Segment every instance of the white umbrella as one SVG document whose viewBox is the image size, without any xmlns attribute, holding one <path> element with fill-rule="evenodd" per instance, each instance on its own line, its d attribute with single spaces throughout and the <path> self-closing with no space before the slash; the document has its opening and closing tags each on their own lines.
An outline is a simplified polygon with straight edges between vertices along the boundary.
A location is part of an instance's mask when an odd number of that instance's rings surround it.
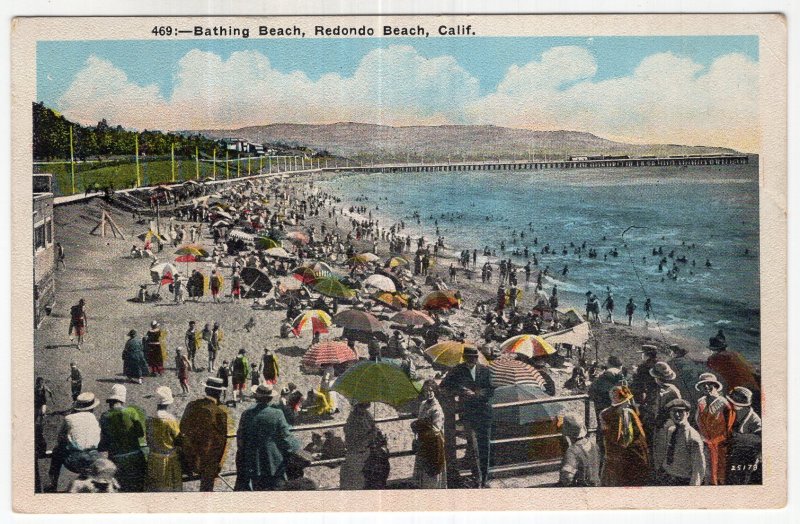
<svg viewBox="0 0 800 524">
<path fill-rule="evenodd" d="M 286 250 L 280 247 L 275 247 L 265 250 L 265 254 L 268 256 L 278 258 L 287 258 L 285 259 L 294 258 Z"/>
<path fill-rule="evenodd" d="M 380 290 L 392 293 L 396 291 L 396 287 L 393 281 L 389 278 L 383 275 L 378 274 L 374 274 L 365 279 L 364 284 L 374 287 Z"/>
</svg>

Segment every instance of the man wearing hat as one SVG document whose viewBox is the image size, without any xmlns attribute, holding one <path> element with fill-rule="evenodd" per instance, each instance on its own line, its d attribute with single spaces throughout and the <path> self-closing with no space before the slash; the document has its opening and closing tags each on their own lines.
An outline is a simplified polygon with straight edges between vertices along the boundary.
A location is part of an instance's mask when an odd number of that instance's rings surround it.
<svg viewBox="0 0 800 524">
<path fill-rule="evenodd" d="M 489 462 L 489 445 L 492 416 L 491 398 L 494 390 L 490 380 L 490 369 L 478 363 L 478 349 L 468 345 L 463 350 L 463 362 L 452 368 L 442 380 L 440 387 L 452 397 L 458 397 L 461 410 L 461 421 L 463 422 L 472 472 L 476 487 L 486 487 Z M 451 468 L 457 464 L 455 457 L 455 431 L 444 431 L 448 441 L 445 445 L 449 455 L 446 462 Z M 454 470 L 451 475 L 448 471 L 448 478 L 459 478 L 458 473 Z"/>
<path fill-rule="evenodd" d="M 227 447 L 227 435 L 233 432 L 233 421 L 227 409 L 220 404 L 220 398 L 224 388 L 223 381 L 215 377 L 210 377 L 206 379 L 205 390 L 205 397 L 194 400 L 187 404 L 180 423 L 180 432 L 183 438 L 184 464 L 187 473 L 198 473 L 201 479 L 200 491 L 213 491 L 215 479 L 221 470 Z"/>
<path fill-rule="evenodd" d="M 300 449 L 300 444 L 294 436 L 282 410 L 271 403 L 274 397 L 274 388 L 270 385 L 261 384 L 252 388 L 252 394 L 257 404 L 242 414 L 237 433 L 237 487 L 244 490 L 262 491 L 281 489 L 286 480 L 286 472 L 287 460 L 290 454 Z"/>
<path fill-rule="evenodd" d="M 722 385 L 713 373 L 702 373 L 695 387 L 704 395 L 698 400 L 695 418 L 698 429 L 706 445 L 709 464 L 710 485 L 725 485 L 726 470 L 727 442 L 731 434 L 735 418 L 731 404 L 722 394 Z"/>
<path fill-rule="evenodd" d="M 609 395 L 613 387 L 620 384 L 625 380 L 625 375 L 621 372 L 622 362 L 617 355 L 610 355 L 607 360 L 607 364 L 606 369 L 593 380 L 589 388 L 589 396 L 594 404 L 595 412 L 597 420 L 597 427 L 600 427 L 600 413 L 611 405 L 610 397 Z M 600 437 L 597 441 L 602 456 L 604 450 L 603 445 L 603 441 Z"/>
<path fill-rule="evenodd" d="M 142 341 L 137 335 L 136 330 L 131 329 L 128 334 L 128 339 L 125 345 L 122 353 L 123 365 L 123 373 L 130 381 L 141 384 L 143 376 L 148 373 L 148 365 L 144 353 Z"/>
<path fill-rule="evenodd" d="M 750 390 L 754 396 L 755 411 L 760 411 L 760 382 L 751 365 L 740 353 L 728 350 L 727 342 L 724 334 L 718 333 L 717 335 L 709 339 L 709 349 L 713 352 L 707 361 L 708 368 L 718 376 L 724 385 L 724 391 L 730 391 L 737 387 L 744 387 Z"/>
<path fill-rule="evenodd" d="M 656 473 L 656 481 L 659 485 L 694 486 L 700 486 L 705 479 L 706 469 L 703 438 L 689 423 L 690 404 L 685 400 L 679 398 L 671 401 L 665 406 L 669 414 L 669 419 L 658 431 L 655 441 L 653 462 Z"/>
<path fill-rule="evenodd" d="M 634 396 L 634 401 L 640 405 L 644 402 L 645 398 L 656 394 L 658 387 L 650 371 L 658 361 L 658 348 L 654 345 L 642 345 L 640 352 L 642 360 L 637 366 L 630 383 L 630 388 Z"/>
<path fill-rule="evenodd" d="M 107 400 L 109 408 L 100 418 L 101 437 L 98 450 L 108 452 L 108 458 L 118 467 L 117 478 L 122 492 L 143 492 L 147 468 L 146 453 L 147 449 L 146 434 L 146 417 L 143 411 L 138 406 L 125 406 L 127 393 L 124 385 L 115 383 Z"/>
<path fill-rule="evenodd" d="M 120 486 L 115 477 L 117 470 L 116 465 L 110 460 L 103 458 L 99 458 L 90 465 L 86 472 L 71 482 L 67 490 L 70 493 L 115 493 L 120 491 Z"/>
<path fill-rule="evenodd" d="M 166 346 L 166 331 L 161 330 L 157 321 L 153 320 L 149 329 L 144 338 L 144 342 L 146 346 L 146 360 L 152 376 L 163 374 L 164 368 L 164 363 L 167 357 Z"/>
<path fill-rule="evenodd" d="M 752 407 L 753 393 L 745 387 L 735 387 L 727 397 L 735 412 L 735 420 L 732 427 L 732 434 L 729 442 L 727 459 L 728 469 L 726 484 L 733 485 L 760 484 L 762 476 L 761 471 L 761 439 L 762 423 L 761 419 Z"/>
<path fill-rule="evenodd" d="M 149 450 L 146 486 L 147 490 L 152 492 L 173 491 L 182 491 L 182 470 L 178 451 L 180 430 L 178 419 L 169 411 L 174 402 L 172 391 L 167 385 L 156 388 L 155 395 L 157 399 L 155 416 L 149 417 L 147 421 L 147 439 Z"/>
<path fill-rule="evenodd" d="M 633 395 L 627 386 L 617 385 L 612 388 L 609 394 L 612 405 L 600 413 L 600 428 L 602 432 L 605 453 L 601 475 L 601 485 L 606 487 L 647 485 L 650 478 L 650 469 L 647 439 L 637 411 L 631 404 Z"/>
<path fill-rule="evenodd" d="M 675 373 L 666 362 L 659 361 L 650 369 L 649 373 L 656 383 L 656 387 L 649 396 L 644 397 L 641 407 L 642 421 L 649 444 L 649 449 L 652 454 L 657 431 L 664 425 L 669 418 L 669 410 L 665 408 L 671 401 L 681 398 L 680 392 L 676 386 L 671 383 L 676 377 Z"/>
<path fill-rule="evenodd" d="M 93 412 L 99 403 L 94 394 L 90 392 L 82 392 L 76 399 L 73 404 L 71 413 L 65 416 L 59 432 L 58 442 L 53 451 L 49 473 L 51 483 L 50 490 L 57 491 L 60 472 L 63 465 L 75 473 L 84 473 L 98 457 L 97 448 L 100 441 L 101 430 L 97 419 Z"/>
<path fill-rule="evenodd" d="M 600 485 L 599 470 L 600 459 L 597 445 L 588 437 L 584 421 L 573 413 L 564 415 L 562 423 L 562 434 L 567 440 L 569 445 L 562 460 L 559 479 L 559 485 L 569 487 L 591 487 Z"/>
<path fill-rule="evenodd" d="M 702 395 L 694 386 L 697 382 L 698 378 L 703 372 L 707 371 L 705 364 L 694 360 L 687 355 L 687 350 L 676 344 L 669 344 L 669 350 L 672 358 L 668 361 L 669 367 L 675 371 L 676 377 L 673 383 L 679 390 L 682 398 L 690 402 L 694 406 Z"/>
</svg>

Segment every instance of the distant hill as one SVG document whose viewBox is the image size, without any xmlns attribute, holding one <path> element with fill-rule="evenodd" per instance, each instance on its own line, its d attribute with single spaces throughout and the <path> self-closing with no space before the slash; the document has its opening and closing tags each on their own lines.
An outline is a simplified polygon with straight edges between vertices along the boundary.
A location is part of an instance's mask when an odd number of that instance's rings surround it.
<svg viewBox="0 0 800 524">
<path fill-rule="evenodd" d="M 629 144 L 607 140 L 587 132 L 564 131 L 539 131 L 480 125 L 417 126 L 398 127 L 348 122 L 322 125 L 300 124 L 275 124 L 228 130 L 201 130 L 191 131 L 214 139 L 237 137 L 256 143 L 283 144 L 289 146 L 303 146 L 317 150 L 326 150 L 332 154 L 352 158 L 370 158 L 374 155 L 377 159 L 388 160 L 395 159 L 405 161 L 409 154 L 411 160 L 419 160 L 424 156 L 426 161 L 445 160 L 449 154 L 453 160 L 490 158 L 517 159 L 527 158 L 530 151 L 538 157 L 545 154 L 563 157 L 567 155 L 594 154 L 660 155 L 681 154 L 736 153 L 728 148 L 698 146 Z"/>
</svg>

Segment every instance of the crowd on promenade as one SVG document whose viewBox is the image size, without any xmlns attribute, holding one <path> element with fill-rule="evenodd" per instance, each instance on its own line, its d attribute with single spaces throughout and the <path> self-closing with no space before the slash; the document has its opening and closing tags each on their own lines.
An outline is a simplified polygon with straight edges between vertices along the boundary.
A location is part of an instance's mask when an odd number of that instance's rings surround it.
<svg viewBox="0 0 800 524">
<path fill-rule="evenodd" d="M 190 197 L 164 201 L 184 205 L 162 235 L 150 231 L 141 250 L 150 254 L 157 290 L 134 299 L 205 302 L 252 301 L 254 326 L 260 309 L 285 310 L 285 319 L 276 330 L 286 339 L 308 328 L 313 332 L 312 347 L 339 342 L 351 351 L 354 358 L 316 362 L 320 387 L 304 393 L 283 373 L 269 347 L 251 363 L 246 348 L 226 348 L 222 323 L 191 321 L 177 343 L 168 338 L 169 317 L 155 320 L 141 337 L 132 325 L 122 353 L 121 369 L 130 384 L 114 384 L 106 398 L 107 410 L 97 417 L 97 395 L 83 389 L 83 373 L 73 364 L 69 377 L 74 405 L 65 417 L 52 454 L 48 487 L 56 490 L 63 467 L 79 476 L 66 488 L 72 492 L 182 491 L 185 478 L 199 479 L 201 491 L 217 490 L 227 470 L 235 471 L 234 490 L 317 489 L 303 471 L 314 459 L 341 458 L 339 489 L 381 489 L 387 487 L 391 467 L 389 443 L 370 406 L 383 400 L 346 395 L 337 384 L 362 361 L 397 368 L 418 393 L 400 406 L 415 413 L 409 429 L 415 440 L 414 488 L 487 487 L 494 449 L 490 442 L 499 424 L 509 424 L 492 406 L 500 386 L 495 363 L 511 360 L 536 379 L 543 398 L 556 394 L 546 364 L 571 358 L 573 372 L 566 390 L 587 391 L 597 418 L 594 425 L 566 410 L 550 419 L 563 435 L 559 486 L 713 485 L 758 483 L 761 472 L 760 380 L 750 364 L 729 346 L 722 330 L 710 339 L 708 362 L 693 361 L 680 346 L 642 346 L 642 361 L 629 371 L 613 354 L 605 363 L 589 362 L 581 348 L 569 356 L 551 350 L 526 354 L 508 349 L 506 342 L 521 336 L 535 348 L 547 348 L 545 336 L 568 327 L 576 319 L 559 310 L 558 288 L 544 292 L 546 273 L 505 260 L 482 264 L 481 284 L 498 284 L 496 295 L 468 304 L 458 290 L 459 276 L 471 278 L 468 267 L 477 265 L 477 252 L 464 251 L 454 263 L 443 257 L 444 237 L 432 241 L 406 233 L 406 223 L 381 224 L 364 204 L 348 207 L 335 197 L 306 186 L 247 181 L 211 192 L 194 186 Z M 152 387 L 151 377 L 164 377 L 169 369 L 175 372 L 174 388 L 187 398 L 196 394 L 188 387 L 190 374 L 205 372 L 202 393 L 188 403 L 180 417 L 171 411 L 175 394 L 170 386 L 158 385 L 148 409 L 127 404 L 127 387 Z M 312 415 L 336 421 L 345 411 L 344 440 L 332 435 L 303 447 L 292 429 Z M 69 334 L 83 344 L 91 309 L 91 296 L 71 308 Z M 38 380 L 35 391 L 37 419 L 46 415 L 49 389 Z M 589 291 L 584 320 L 599 322 L 599 299 Z M 469 332 L 449 319 L 460 308 L 471 312 Z M 214 267 L 207 275 L 201 267 L 183 275 L 182 263 L 205 262 Z M 604 303 L 606 321 L 613 322 L 613 293 L 608 288 Z M 370 326 L 336 321 L 348 310 Z M 236 437 L 235 463 L 225 468 L 227 448 Z M 431 350 L 439 345 L 457 357 L 446 362 Z M 467 441 L 463 462 L 455 457 L 459 439 Z M 329 333 L 330 317 L 344 330 L 338 338 Z M 629 324 L 636 308 L 631 297 L 625 309 Z M 533 306 L 522 306 L 522 295 L 531 289 Z M 160 261 L 175 248 L 176 263 Z M 461 469 L 471 469 L 471 479 L 461 480 Z M 648 298 L 644 304 L 645 316 L 653 314 Z M 217 362 L 227 349 L 236 355 Z M 47 447 L 38 434 L 37 450 Z M 466 340 L 479 334 L 478 344 Z"/>
</svg>

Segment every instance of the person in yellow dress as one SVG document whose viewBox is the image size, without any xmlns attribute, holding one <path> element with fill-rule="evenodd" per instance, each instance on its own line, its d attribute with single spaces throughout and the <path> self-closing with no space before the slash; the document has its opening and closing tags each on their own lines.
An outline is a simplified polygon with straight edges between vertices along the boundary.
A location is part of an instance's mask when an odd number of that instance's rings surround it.
<svg viewBox="0 0 800 524">
<path fill-rule="evenodd" d="M 148 458 L 146 484 L 146 491 L 157 492 L 182 491 L 182 472 L 178 448 L 180 444 L 180 434 L 179 421 L 169 410 L 169 406 L 174 403 L 171 389 L 167 385 L 156 388 L 156 397 L 158 402 L 156 415 L 148 418 L 147 423 L 147 440 L 150 451 Z"/>
</svg>

